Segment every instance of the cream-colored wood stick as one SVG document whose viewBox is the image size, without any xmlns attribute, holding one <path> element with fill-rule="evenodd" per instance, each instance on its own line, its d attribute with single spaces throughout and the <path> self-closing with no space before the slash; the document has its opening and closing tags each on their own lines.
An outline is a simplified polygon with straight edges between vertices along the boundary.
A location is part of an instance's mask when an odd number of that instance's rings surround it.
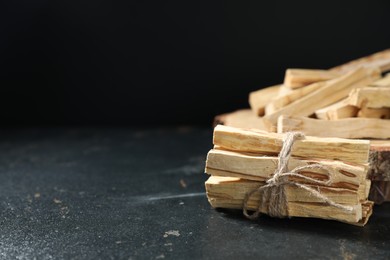
<svg viewBox="0 0 390 260">
<path fill-rule="evenodd" d="M 341 74 L 341 73 L 334 71 L 325 70 L 311 69 L 287 69 L 285 73 L 284 84 L 283 82 L 284 85 L 293 89 L 298 88 L 300 88 L 313 83 L 332 79 L 342 75 Z"/>
<path fill-rule="evenodd" d="M 277 96 L 279 92 L 281 85 L 277 85 L 265 88 L 256 91 L 250 92 L 249 97 L 249 103 L 251 108 L 255 114 L 259 116 L 263 116 L 265 111 L 265 107 L 271 99 Z"/>
<path fill-rule="evenodd" d="M 371 182 L 369 180 L 365 180 L 357 186 L 346 182 L 344 183 L 340 182 L 336 183 L 332 183 L 329 187 L 334 188 L 339 188 L 353 191 L 357 191 L 358 200 L 361 201 L 367 200 Z M 212 176 L 227 177 L 233 177 L 238 178 L 244 180 L 249 180 L 263 182 L 267 181 L 269 179 L 255 176 L 232 172 L 230 171 L 219 170 L 211 168 L 206 168 L 206 173 Z M 299 183 L 315 185 L 312 183 L 303 181 L 302 178 L 290 177 L 289 180 Z M 313 174 L 307 172 L 303 175 L 308 176 L 312 176 Z M 317 184 L 315 187 L 325 187 L 327 186 Z"/>
<path fill-rule="evenodd" d="M 308 136 L 302 140 L 297 140 L 294 144 L 292 151 L 292 156 L 300 157 L 325 159 L 364 164 L 368 162 L 368 155 L 370 142 L 365 140 L 353 140 L 334 138 L 323 138 Z M 283 134 L 271 133 L 262 131 L 248 130 L 218 125 L 214 130 L 214 134 L 213 141 L 214 145 L 219 146 L 227 150 L 245 152 L 249 152 L 261 154 L 277 154 L 280 152 L 283 142 Z"/>
<path fill-rule="evenodd" d="M 390 120 L 370 118 L 348 118 L 337 120 L 327 120 L 313 119 L 305 117 L 281 116 L 278 121 L 278 126 L 277 133 L 283 133 L 291 131 L 301 131 L 306 134 L 315 136 L 324 137 L 353 138 L 363 138 L 386 139 L 390 138 Z"/>
<path fill-rule="evenodd" d="M 342 100 L 337 102 L 333 104 L 315 111 L 315 114 L 318 119 L 329 120 L 336 120 L 344 118 L 355 117 L 360 109 L 355 106 L 350 105 L 348 99 L 344 99 Z"/>
<path fill-rule="evenodd" d="M 246 193 L 266 184 L 267 183 L 230 177 L 211 176 L 206 182 L 207 194 L 215 197 L 219 196 L 221 197 L 225 195 L 226 198 L 237 199 L 242 199 Z M 357 191 L 346 189 L 305 184 L 309 187 L 315 189 L 336 203 L 354 205 L 359 203 L 359 196 Z M 285 189 L 288 201 L 291 202 L 303 202 L 322 203 L 322 200 L 312 195 L 309 191 L 293 186 L 286 185 Z M 220 182 L 227 181 L 225 185 L 218 185 Z M 257 196 L 254 193 L 254 198 Z M 261 194 L 257 194 L 258 197 Z"/>
<path fill-rule="evenodd" d="M 377 80 L 370 84 L 369 85 L 369 86 L 374 87 L 390 87 L 390 73 L 387 73 L 384 77 Z"/>
<path fill-rule="evenodd" d="M 263 181 L 271 178 L 277 167 L 278 163 L 278 157 L 274 156 L 264 156 L 252 154 L 244 154 L 236 152 L 213 149 L 209 151 L 206 162 L 206 173 L 214 175 L 225 176 L 230 176 L 237 177 L 239 176 L 245 179 Z M 288 170 L 290 171 L 298 167 L 306 166 L 314 164 L 320 164 L 329 168 L 332 172 L 332 187 L 339 187 L 357 190 L 360 184 L 364 182 L 367 176 L 368 167 L 363 165 L 350 165 L 339 161 L 327 160 L 300 159 L 292 157 L 288 163 Z M 314 169 L 307 169 L 300 174 L 322 181 L 329 180 L 328 176 L 324 170 Z M 298 181 L 302 182 L 302 179 L 297 178 Z"/>
<path fill-rule="evenodd" d="M 280 95 L 271 100 L 269 100 L 269 102 L 265 107 L 265 115 L 269 115 L 277 111 L 291 103 L 308 94 L 324 86 L 326 84 L 323 82 L 319 82 L 297 89 L 293 90 L 283 95 Z"/>
<path fill-rule="evenodd" d="M 390 119 L 390 107 L 376 108 L 369 108 L 365 106 L 364 106 L 362 107 L 361 107 L 357 114 L 358 117 L 367 118 Z"/>
<path fill-rule="evenodd" d="M 336 102 L 348 96 L 351 90 L 357 88 L 364 86 L 377 79 L 380 75 L 378 69 L 370 69 L 360 68 L 335 79 L 327 81 L 325 85 L 317 90 L 309 94 L 273 113 L 264 117 L 272 125 L 276 125 L 278 117 L 282 115 L 309 116 L 317 110 Z"/>
<path fill-rule="evenodd" d="M 252 128 L 262 130 L 268 130 L 262 118 L 257 116 L 251 109 L 242 109 L 233 112 L 220 115 L 216 116 L 214 119 L 214 127 L 219 124 L 235 127 L 241 128 L 252 129 Z"/>
<path fill-rule="evenodd" d="M 354 210 L 349 212 L 339 209 L 320 202 L 317 198 L 299 188 L 286 187 L 286 195 L 288 203 L 288 213 L 290 217 L 311 217 L 337 220 L 341 221 L 357 223 L 363 218 L 362 205 L 355 200 L 356 194 L 349 198 L 350 191 L 335 190 L 337 188 L 327 188 L 327 190 L 319 190 L 330 199 L 340 201 L 345 201 L 347 205 L 353 206 Z M 244 180 L 237 178 L 212 176 L 205 182 L 207 195 L 210 203 L 213 207 L 219 208 L 231 208 L 242 209 L 245 194 L 255 189 L 264 184 L 260 182 Z M 248 208 L 254 210 L 258 208 L 259 204 L 257 197 L 259 195 L 255 193 L 248 202 Z M 260 209 L 262 213 L 267 213 L 266 205 Z"/>
<path fill-rule="evenodd" d="M 390 107 L 390 88 L 388 87 L 366 87 L 364 88 L 356 89 L 351 92 L 349 98 L 349 104 L 355 106 L 359 107 L 376 108 Z"/>
</svg>

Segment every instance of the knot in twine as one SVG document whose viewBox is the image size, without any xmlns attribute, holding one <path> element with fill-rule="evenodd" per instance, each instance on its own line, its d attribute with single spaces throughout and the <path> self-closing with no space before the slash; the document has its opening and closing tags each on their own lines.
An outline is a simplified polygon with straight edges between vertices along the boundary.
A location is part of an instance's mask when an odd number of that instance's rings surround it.
<svg viewBox="0 0 390 260">
<path fill-rule="evenodd" d="M 247 218 L 252 219 L 258 218 L 262 209 L 265 209 L 269 216 L 282 218 L 284 217 L 288 217 L 288 201 L 286 197 L 285 186 L 294 186 L 308 191 L 310 195 L 318 199 L 327 205 L 335 207 L 348 212 L 353 212 L 353 207 L 340 204 L 333 201 L 319 192 L 319 187 L 317 186 L 318 191 L 307 185 L 289 179 L 289 177 L 297 177 L 312 184 L 316 184 L 324 186 L 330 186 L 332 183 L 332 178 L 334 174 L 333 170 L 321 164 L 314 164 L 298 167 L 290 171 L 288 169 L 288 164 L 294 142 L 298 139 L 302 139 L 305 137 L 303 133 L 297 132 L 289 132 L 284 136 L 283 145 L 278 157 L 278 166 L 271 178 L 266 181 L 266 185 L 263 185 L 247 193 L 244 199 L 243 213 Z M 300 172 L 310 169 L 318 169 L 323 170 L 328 177 L 328 181 L 321 181 L 304 175 Z M 259 193 L 259 203 L 258 207 L 254 213 L 249 214 L 247 209 L 249 200 L 254 193 Z"/>
</svg>

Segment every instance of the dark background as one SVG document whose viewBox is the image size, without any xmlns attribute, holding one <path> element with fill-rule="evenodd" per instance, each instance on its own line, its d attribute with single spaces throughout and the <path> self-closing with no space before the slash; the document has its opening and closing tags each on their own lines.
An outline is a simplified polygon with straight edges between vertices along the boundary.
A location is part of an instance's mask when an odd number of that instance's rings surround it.
<svg viewBox="0 0 390 260">
<path fill-rule="evenodd" d="M 390 34 L 388 29 L 390 1 L 311 1 L 307 2 L 287 1 L 231 1 L 103 1 L 99 0 L 75 1 L 59 1 L 38 0 L 34 1 L 8 1 L 0 5 L 0 111 L 1 125 L 156 125 L 197 124 L 210 125 L 213 115 L 247 106 L 247 96 L 250 91 L 281 82 L 286 68 L 291 67 L 316 68 L 328 68 L 365 55 L 390 47 Z"/>
</svg>

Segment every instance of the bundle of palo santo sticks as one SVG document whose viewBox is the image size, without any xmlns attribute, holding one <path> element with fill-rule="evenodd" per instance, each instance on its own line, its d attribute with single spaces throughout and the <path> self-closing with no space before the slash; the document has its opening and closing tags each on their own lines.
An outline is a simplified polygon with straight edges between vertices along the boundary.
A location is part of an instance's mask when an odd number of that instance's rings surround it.
<svg viewBox="0 0 390 260">
<path fill-rule="evenodd" d="M 254 217 L 245 211 L 253 209 L 255 215 L 263 213 L 278 217 L 311 217 L 336 220 L 356 225 L 365 225 L 371 215 L 373 203 L 367 200 L 371 182 L 367 179 L 368 167 L 369 141 L 334 138 L 321 138 L 308 136 L 292 141 L 286 153 L 286 134 L 279 134 L 256 130 L 248 130 L 219 125 L 214 130 L 214 149 L 209 151 L 206 163 L 206 172 L 212 176 L 206 181 L 206 190 L 209 201 L 214 208 L 222 208 L 244 209 L 247 216 Z M 279 179 L 275 185 L 270 185 L 277 173 Z M 275 199 L 282 193 L 284 198 Z M 281 210 L 273 210 L 281 206 Z M 280 166 L 284 161 L 285 167 Z"/>
<path fill-rule="evenodd" d="M 346 63 L 328 70 L 296 69 L 287 69 L 285 75 L 283 83 L 278 85 L 254 91 L 249 94 L 249 102 L 251 109 L 245 109 L 215 117 L 215 124 L 219 124 L 250 129 L 257 129 L 272 132 L 283 133 L 293 131 L 300 131 L 307 135 L 321 137 L 358 138 L 371 140 L 369 177 L 373 182 L 370 198 L 379 203 L 390 200 L 390 139 L 390 98 L 390 73 L 386 75 L 386 72 L 390 71 L 390 49 Z"/>
</svg>

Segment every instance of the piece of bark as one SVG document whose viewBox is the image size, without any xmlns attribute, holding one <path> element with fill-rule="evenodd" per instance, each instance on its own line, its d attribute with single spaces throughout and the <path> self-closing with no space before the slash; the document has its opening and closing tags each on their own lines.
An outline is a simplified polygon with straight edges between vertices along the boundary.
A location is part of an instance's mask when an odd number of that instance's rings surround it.
<svg viewBox="0 0 390 260">
<path fill-rule="evenodd" d="M 368 175 L 369 179 L 376 181 L 390 181 L 390 140 L 371 140 L 369 160 L 370 164 Z"/>
<path fill-rule="evenodd" d="M 336 120 L 344 118 L 355 117 L 360 109 L 354 106 L 350 105 L 349 106 L 349 101 L 348 99 L 344 99 L 342 100 L 337 102 L 329 106 L 320 109 L 315 111 L 315 114 L 318 119 L 327 120 Z"/>
<path fill-rule="evenodd" d="M 328 159 L 361 164 L 366 164 L 368 161 L 368 157 L 370 142 L 365 140 L 352 140 L 336 138 L 323 138 L 307 136 L 302 140 L 297 140 L 292 149 L 292 156 L 308 158 Z M 227 150 L 245 152 L 249 152 L 261 154 L 279 154 L 283 143 L 283 134 L 271 133 L 258 130 L 247 130 L 219 125 L 214 129 L 213 144 Z"/>
<path fill-rule="evenodd" d="M 283 95 L 279 94 L 279 96 L 271 100 L 269 100 L 269 102 L 265 107 L 265 115 L 268 115 L 273 113 L 277 111 L 291 103 L 299 99 L 304 96 L 305 96 L 314 91 L 317 90 L 323 86 L 324 86 L 324 83 L 320 82 L 319 82 L 297 89 L 293 90 Z"/>
<path fill-rule="evenodd" d="M 390 107 L 390 88 L 388 87 L 366 87 L 364 88 L 356 89 L 350 93 L 349 99 L 349 104 L 355 106 L 359 107 L 376 108 Z"/>
<path fill-rule="evenodd" d="M 291 131 L 300 131 L 310 136 L 327 137 L 350 138 L 362 138 L 385 139 L 390 138 L 390 120 L 371 118 L 348 118 L 337 120 L 323 120 L 304 117 L 280 116 L 278 122 L 277 133 L 283 133 Z"/>
<path fill-rule="evenodd" d="M 346 74 L 345 75 L 329 81 L 324 81 L 324 86 L 275 112 L 264 117 L 272 126 L 276 125 L 278 117 L 282 115 L 307 116 L 311 115 L 317 110 L 336 102 L 348 96 L 351 90 L 357 88 L 364 86 L 378 78 L 380 75 L 378 69 L 369 69 L 361 68 Z"/>
<path fill-rule="evenodd" d="M 372 181 L 369 197 L 369 199 L 375 202 L 375 204 L 381 204 L 385 202 L 389 202 L 390 200 L 390 181 Z"/>
<path fill-rule="evenodd" d="M 285 73 L 284 83 L 283 84 L 287 87 L 289 87 L 293 89 L 303 87 L 313 83 L 332 79 L 337 77 L 341 74 L 335 71 L 324 70 L 312 69 L 287 69 Z"/>
<path fill-rule="evenodd" d="M 320 202 L 310 194 L 300 194 L 300 196 L 296 196 L 299 192 L 296 190 L 291 190 L 286 192 L 288 204 L 288 215 L 291 217 L 311 217 L 338 220 L 349 223 L 357 223 L 364 218 L 363 207 L 360 202 L 352 205 L 354 209 L 352 212 L 347 212 Z M 224 177 L 219 177 L 211 176 L 206 182 L 206 190 L 209 201 L 212 206 L 216 208 L 229 208 L 242 209 L 245 194 L 257 188 L 263 183 L 254 181 L 244 180 L 238 178 Z M 259 203 L 255 193 L 248 201 L 248 209 L 255 210 L 259 207 Z M 343 195 L 343 191 L 338 195 L 334 195 L 335 191 L 329 192 L 329 189 L 326 194 L 333 199 L 340 200 Z M 263 213 L 267 213 L 266 205 L 262 205 L 264 206 L 259 210 Z"/>
<path fill-rule="evenodd" d="M 261 156 L 253 154 L 244 154 L 236 152 L 213 149 L 209 151 L 206 162 L 206 168 L 205 172 L 212 175 L 238 177 L 251 180 L 264 181 L 270 178 L 274 173 L 277 167 L 278 161 L 278 157 L 274 156 Z M 298 167 L 306 166 L 314 164 L 320 164 L 329 168 L 333 173 L 333 175 L 331 187 L 345 188 L 347 189 L 358 190 L 360 184 L 365 184 L 365 180 L 367 176 L 368 167 L 363 165 L 352 165 L 337 161 L 301 159 L 292 157 L 288 163 L 288 170 L 292 170 Z M 326 181 L 329 179 L 327 174 L 323 170 L 315 169 L 308 169 L 300 173 L 303 175 L 322 181 Z M 296 178 L 301 182 L 304 181 L 300 178 Z"/>
<path fill-rule="evenodd" d="M 263 116 L 265 111 L 265 107 L 269 101 L 273 98 L 278 95 L 281 85 L 277 85 L 265 88 L 256 91 L 250 92 L 249 97 L 249 103 L 251 108 L 255 114 L 259 116 Z"/>
<path fill-rule="evenodd" d="M 338 66 L 334 67 L 329 70 L 333 71 L 343 73 L 362 67 L 372 68 L 379 67 L 382 73 L 390 70 L 390 49 L 387 49 L 382 51 L 354 60 Z"/>
<path fill-rule="evenodd" d="M 214 127 L 219 124 L 229 126 L 241 128 L 252 129 L 252 128 L 262 130 L 268 130 L 262 118 L 255 115 L 251 109 L 243 109 L 232 112 L 220 115 L 219 115 L 214 118 L 213 127 Z"/>
<path fill-rule="evenodd" d="M 367 118 L 390 119 L 390 109 L 389 107 L 379 108 L 369 108 L 365 106 L 364 106 L 362 107 L 361 107 L 357 114 L 358 117 Z"/>
</svg>

